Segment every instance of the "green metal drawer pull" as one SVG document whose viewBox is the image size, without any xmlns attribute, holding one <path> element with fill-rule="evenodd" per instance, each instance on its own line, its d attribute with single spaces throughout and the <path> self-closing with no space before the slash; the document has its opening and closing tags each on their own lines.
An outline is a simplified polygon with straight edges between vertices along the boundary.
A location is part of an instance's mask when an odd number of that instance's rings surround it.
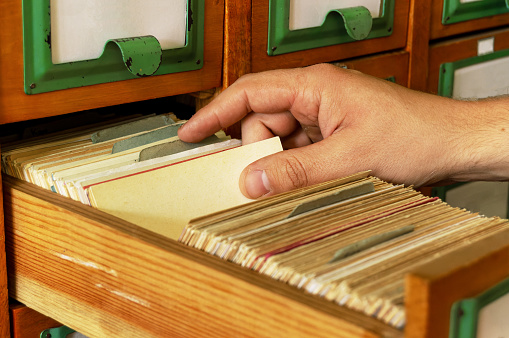
<svg viewBox="0 0 509 338">
<path fill-rule="evenodd" d="M 76 332 L 76 331 L 70 328 L 65 326 L 60 326 L 62 327 L 50 328 L 52 329 L 47 329 L 41 332 L 40 337 L 41 338 L 65 338 L 70 334 Z"/>
<path fill-rule="evenodd" d="M 366 38 L 371 31 L 372 25 L 373 20 L 369 10 L 362 6 L 350 8 L 343 9 L 339 9 L 330 11 L 328 15 L 335 12 L 340 14 L 344 22 L 345 29 L 350 37 L 356 40 L 362 40 Z"/>
<path fill-rule="evenodd" d="M 121 50 L 123 61 L 127 68 L 132 74 L 140 77 L 145 76 L 149 76 L 155 73 L 158 69 L 161 63 L 162 57 L 162 50 L 159 42 L 154 36 L 142 36 L 144 37 L 139 37 L 116 39 L 109 40 L 106 45 L 105 50 L 110 45 L 116 45 Z"/>
</svg>

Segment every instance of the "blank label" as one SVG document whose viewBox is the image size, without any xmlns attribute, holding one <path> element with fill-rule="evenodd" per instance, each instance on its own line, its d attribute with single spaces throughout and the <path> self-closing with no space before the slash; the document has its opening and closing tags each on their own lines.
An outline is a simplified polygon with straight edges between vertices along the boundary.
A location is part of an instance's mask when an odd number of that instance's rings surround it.
<svg viewBox="0 0 509 338">
<path fill-rule="evenodd" d="M 507 318 L 509 311 L 509 295 L 508 293 L 495 301 L 482 308 L 479 314 L 477 332 L 477 338 L 505 338 L 509 337 L 509 322 Z"/>
<path fill-rule="evenodd" d="M 184 47 L 186 43 L 187 13 L 187 0 L 85 0 L 51 0 L 51 37 L 52 59 L 54 64 L 56 64 L 100 58 L 107 40 L 114 39 L 151 35 L 156 37 L 161 45 L 163 50 Z"/>
<path fill-rule="evenodd" d="M 289 29 L 294 30 L 317 27 L 322 25 L 327 15 L 331 10 L 363 6 L 369 10 L 373 18 L 379 17 L 383 13 L 381 8 L 382 4 L 381 0 L 328 0 L 320 1 L 298 0 L 290 0 L 290 8 Z"/>
<path fill-rule="evenodd" d="M 483 98 L 509 94 L 509 56 L 458 69 L 454 72 L 454 80 L 453 97 L 459 99 Z"/>
</svg>

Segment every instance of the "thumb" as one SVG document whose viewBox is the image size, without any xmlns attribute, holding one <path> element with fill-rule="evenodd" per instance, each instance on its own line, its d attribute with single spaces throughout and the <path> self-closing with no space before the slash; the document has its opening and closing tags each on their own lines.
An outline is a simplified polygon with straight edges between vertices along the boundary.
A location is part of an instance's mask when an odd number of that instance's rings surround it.
<svg viewBox="0 0 509 338">
<path fill-rule="evenodd" d="M 287 150 L 265 157 L 252 163 L 244 169 L 240 177 L 239 185 L 242 192 L 246 197 L 254 199 L 261 197 L 265 197 L 307 186 L 323 182 L 339 177 L 340 174 L 337 167 L 333 165 L 328 147 L 327 142 L 323 141 L 304 147 Z"/>
</svg>

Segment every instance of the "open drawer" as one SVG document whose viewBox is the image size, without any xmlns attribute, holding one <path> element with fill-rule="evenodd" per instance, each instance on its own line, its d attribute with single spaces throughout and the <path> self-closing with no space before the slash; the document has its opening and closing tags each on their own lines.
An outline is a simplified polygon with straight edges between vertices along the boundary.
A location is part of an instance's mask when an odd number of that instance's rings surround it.
<svg viewBox="0 0 509 338">
<path fill-rule="evenodd" d="M 86 335 L 93 336 L 169 336 L 173 335 L 206 336 L 322 336 L 375 337 L 420 336 L 435 337 L 447 335 L 452 303 L 462 298 L 474 296 L 509 276 L 509 233 L 479 242 L 467 254 L 454 252 L 408 276 L 406 295 L 408 320 L 405 332 L 397 330 L 374 319 L 308 294 L 282 283 L 180 244 L 127 222 L 9 177 L 4 177 L 5 219 L 10 295 L 30 307 Z M 463 279 L 473 274 L 479 277 L 473 280 Z"/>
<path fill-rule="evenodd" d="M 58 115 L 95 108 L 204 90 L 220 86 L 221 82 L 224 1 L 174 0 L 181 5 L 168 7 L 168 2 L 153 0 L 146 2 L 135 2 L 136 9 L 124 7 L 108 2 L 91 2 L 79 9 L 67 7 L 71 2 L 55 0 L 26 1 L 7 0 L 0 3 L 0 15 L 4 28 L 0 34 L 2 79 L 0 83 L 0 124 Z M 174 27 L 168 18 L 170 13 L 181 21 Z M 161 32 L 157 29 L 166 24 L 170 27 Z"/>
</svg>

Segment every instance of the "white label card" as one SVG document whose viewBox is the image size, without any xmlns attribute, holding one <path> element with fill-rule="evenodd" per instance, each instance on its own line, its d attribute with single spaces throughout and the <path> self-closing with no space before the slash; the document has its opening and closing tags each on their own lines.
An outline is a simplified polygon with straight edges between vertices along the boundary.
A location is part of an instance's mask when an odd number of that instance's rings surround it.
<svg viewBox="0 0 509 338">
<path fill-rule="evenodd" d="M 503 57 L 497 59 L 480 63 L 470 66 L 458 69 L 454 72 L 454 86 L 452 96 L 458 99 L 477 99 L 509 94 L 509 57 Z"/>
<path fill-rule="evenodd" d="M 85 1 L 77 0 L 51 0 L 51 36 L 52 58 L 54 64 L 94 59 L 99 58 L 102 54 L 107 40 L 114 39 L 151 35 L 157 38 L 163 50 L 184 47 L 186 43 L 187 13 L 187 0 L 89 0 Z"/>
<path fill-rule="evenodd" d="M 381 7 L 384 3 L 380 0 L 326 0 L 320 1 L 298 0 L 290 0 L 290 7 L 289 30 L 295 30 L 316 27 L 318 27 L 322 25 L 328 13 L 332 10 L 362 6 L 366 7 L 370 12 L 373 18 L 377 18 L 383 13 Z"/>
</svg>

